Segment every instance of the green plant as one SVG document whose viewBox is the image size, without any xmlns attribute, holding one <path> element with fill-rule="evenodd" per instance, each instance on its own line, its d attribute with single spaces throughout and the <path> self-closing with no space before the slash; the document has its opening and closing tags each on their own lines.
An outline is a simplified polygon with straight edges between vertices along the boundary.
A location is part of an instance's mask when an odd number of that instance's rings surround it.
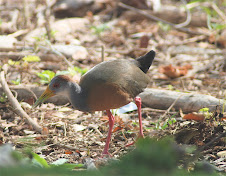
<svg viewBox="0 0 226 176">
<path fill-rule="evenodd" d="M 22 61 L 14 61 L 10 59 L 9 58 L 8 63 L 10 66 L 14 66 L 19 65 L 23 67 L 27 67 L 29 62 L 39 62 L 41 59 L 37 56 L 33 55 L 29 55 L 24 57 L 23 56 Z"/>
<path fill-rule="evenodd" d="M 170 30 L 171 28 L 171 26 L 162 22 L 159 21 L 158 24 L 161 29 L 166 32 Z"/>
<path fill-rule="evenodd" d="M 20 65 L 22 63 L 19 61 L 14 61 L 10 59 L 8 60 L 8 64 L 12 66 L 15 65 Z"/>
<path fill-rule="evenodd" d="M 36 73 L 41 80 L 39 81 L 43 84 L 48 84 L 52 79 L 55 75 L 56 74 L 52 71 L 48 70 L 45 70 L 40 73 Z"/>
<path fill-rule="evenodd" d="M 7 98 L 6 94 L 4 93 L 3 92 L 1 97 L 0 95 L 0 102 L 2 103 L 6 102 Z"/>
<path fill-rule="evenodd" d="M 28 62 L 39 62 L 41 59 L 37 56 L 33 55 L 30 55 L 23 57 L 22 60 Z"/>
<path fill-rule="evenodd" d="M 70 169 L 81 168 L 85 166 L 82 164 L 73 164 L 65 163 L 69 160 L 67 159 L 62 158 L 55 161 L 50 164 L 48 164 L 46 160 L 38 155 L 39 154 L 33 153 L 32 154 L 32 165 L 36 167 L 47 168 L 55 168 L 68 169 L 72 170 Z"/>
<path fill-rule="evenodd" d="M 35 51 L 39 50 L 40 46 L 49 46 L 47 47 L 51 46 L 51 42 L 49 41 L 47 33 L 45 33 L 36 37 L 32 37 L 35 39 L 34 45 L 34 49 Z M 55 35 L 57 31 L 53 30 L 51 30 L 50 33 L 50 37 L 53 39 L 55 39 Z"/>
<path fill-rule="evenodd" d="M 82 75 L 86 73 L 88 70 L 87 68 L 81 69 L 83 68 L 76 67 L 72 67 L 74 68 L 69 67 L 68 70 L 60 71 L 59 71 L 55 74 L 58 75 L 68 74 L 72 76 L 73 76 L 79 73 Z"/>
<path fill-rule="evenodd" d="M 91 26 L 91 28 L 93 31 L 93 33 L 99 36 L 100 36 L 101 33 L 110 28 L 109 27 L 105 22 L 105 24 L 101 24 L 97 26 Z"/>
<path fill-rule="evenodd" d="M 15 80 L 11 80 L 12 83 L 16 85 L 19 85 L 21 83 L 21 79 L 19 78 Z"/>
<path fill-rule="evenodd" d="M 172 90 L 176 89 L 171 85 L 167 85 L 167 88 L 172 91 Z"/>
<path fill-rule="evenodd" d="M 156 123 L 152 123 L 155 125 L 155 129 L 160 129 L 164 130 L 165 129 L 171 125 L 173 125 L 176 121 L 177 120 L 173 117 L 177 114 L 175 114 L 173 115 L 164 122 L 163 125 L 160 125 L 161 120 L 160 120 Z"/>
<path fill-rule="evenodd" d="M 209 30 L 213 30 L 218 32 L 226 28 L 226 24 L 221 24 L 213 22 L 212 21 L 211 19 L 214 18 L 219 18 L 219 14 L 224 12 L 218 12 L 221 10 L 217 7 L 217 3 L 212 1 L 211 2 L 208 0 L 193 0 L 188 3 L 188 5 L 192 5 L 193 4 L 192 8 L 196 7 L 197 6 L 202 8 L 203 10 L 207 15 L 207 25 L 209 29 Z M 225 2 L 218 2 L 219 7 L 220 6 L 224 6 Z M 207 6 L 205 3 L 206 1 L 208 4 Z"/>
</svg>

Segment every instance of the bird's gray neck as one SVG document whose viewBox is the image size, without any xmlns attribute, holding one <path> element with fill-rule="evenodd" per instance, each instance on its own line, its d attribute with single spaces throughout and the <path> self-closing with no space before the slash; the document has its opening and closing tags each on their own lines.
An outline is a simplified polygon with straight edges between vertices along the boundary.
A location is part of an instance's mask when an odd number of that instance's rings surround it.
<svg viewBox="0 0 226 176">
<path fill-rule="evenodd" d="M 70 86 L 69 84 L 70 89 L 68 98 L 70 102 L 76 110 L 77 109 L 83 111 L 89 111 L 88 106 L 87 108 L 86 97 L 82 89 L 77 83 L 73 82 L 71 82 Z"/>
</svg>

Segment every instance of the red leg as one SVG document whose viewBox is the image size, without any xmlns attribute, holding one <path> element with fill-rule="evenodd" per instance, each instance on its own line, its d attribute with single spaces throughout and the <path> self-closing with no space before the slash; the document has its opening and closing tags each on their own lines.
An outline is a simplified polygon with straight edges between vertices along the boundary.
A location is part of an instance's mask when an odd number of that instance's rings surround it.
<svg viewBox="0 0 226 176">
<path fill-rule="evenodd" d="M 112 130 L 114 125 L 114 121 L 115 121 L 114 117 L 110 111 L 111 110 L 106 110 L 107 114 L 109 118 L 109 128 L 108 135 L 106 141 L 106 143 L 104 149 L 102 153 L 103 155 L 107 154 L 105 155 L 109 155 L 108 148 L 109 150 L 109 145 L 111 138 Z"/>
<path fill-rule="evenodd" d="M 136 106 L 137 104 L 138 111 L 139 125 L 139 133 L 138 138 L 144 138 L 142 124 L 141 108 L 141 98 L 139 97 L 135 97 L 134 101 L 135 99 L 135 102 Z M 134 144 L 136 142 L 132 142 L 132 143 L 126 145 L 126 147 L 127 147 Z"/>
<path fill-rule="evenodd" d="M 139 124 L 139 136 L 137 137 L 142 137 L 143 138 L 144 137 L 143 133 L 142 122 L 141 107 L 141 98 L 140 97 L 136 97 L 135 100 L 135 104 L 136 104 L 138 108 L 138 112 Z"/>
</svg>

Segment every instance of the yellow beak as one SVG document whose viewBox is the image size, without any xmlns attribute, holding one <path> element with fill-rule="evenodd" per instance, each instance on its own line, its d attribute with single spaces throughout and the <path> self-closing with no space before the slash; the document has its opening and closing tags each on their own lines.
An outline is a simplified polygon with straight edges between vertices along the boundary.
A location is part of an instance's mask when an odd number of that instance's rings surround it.
<svg viewBox="0 0 226 176">
<path fill-rule="evenodd" d="M 38 105 L 42 103 L 49 98 L 55 95 L 53 91 L 49 89 L 49 86 L 47 86 L 46 90 L 44 92 L 36 101 L 33 105 L 32 108 L 36 108 Z"/>
</svg>

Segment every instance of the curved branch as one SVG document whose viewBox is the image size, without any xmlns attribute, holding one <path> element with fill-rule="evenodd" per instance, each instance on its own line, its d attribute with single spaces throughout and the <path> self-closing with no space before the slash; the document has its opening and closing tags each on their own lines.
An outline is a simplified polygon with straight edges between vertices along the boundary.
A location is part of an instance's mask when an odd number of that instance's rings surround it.
<svg viewBox="0 0 226 176">
<path fill-rule="evenodd" d="M 18 101 L 17 100 L 13 95 L 9 88 L 7 83 L 5 79 L 4 72 L 5 71 L 1 71 L 0 76 L 0 82 L 2 85 L 2 87 L 8 98 L 10 102 L 15 110 L 16 113 L 23 118 L 25 118 L 25 122 L 33 127 L 34 130 L 40 133 L 42 133 L 42 127 L 40 126 L 31 118 L 29 116 L 22 108 Z"/>
<path fill-rule="evenodd" d="M 175 24 L 174 27 L 177 28 L 181 28 L 187 26 L 191 21 L 191 14 L 190 9 L 187 8 L 186 4 L 187 4 L 186 0 L 180 0 L 184 3 L 187 15 L 186 21 L 183 22 L 179 24 Z"/>
</svg>

